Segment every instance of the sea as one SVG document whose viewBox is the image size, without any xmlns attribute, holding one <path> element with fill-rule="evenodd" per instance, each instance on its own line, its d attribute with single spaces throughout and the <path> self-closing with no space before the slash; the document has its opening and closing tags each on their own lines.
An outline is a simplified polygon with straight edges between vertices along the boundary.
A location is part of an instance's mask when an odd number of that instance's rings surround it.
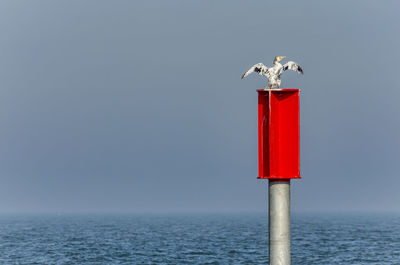
<svg viewBox="0 0 400 265">
<path fill-rule="evenodd" d="M 268 264 L 268 219 L 266 214 L 258 213 L 242 213 L 240 214 L 112 214 L 28 215 L 18 214 L 0 215 L 0 264 L 175 264 Z M 292 264 L 323 265 L 342 264 L 400 264 L 400 214 L 303 214 L 292 214 L 291 224 L 292 242 Z"/>
</svg>

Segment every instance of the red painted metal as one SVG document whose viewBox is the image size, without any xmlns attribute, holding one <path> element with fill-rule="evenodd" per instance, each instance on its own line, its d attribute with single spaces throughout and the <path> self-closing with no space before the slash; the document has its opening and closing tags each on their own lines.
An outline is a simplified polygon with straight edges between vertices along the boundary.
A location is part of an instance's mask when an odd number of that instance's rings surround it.
<svg viewBox="0 0 400 265">
<path fill-rule="evenodd" d="M 259 179 L 300 179 L 300 140 L 299 97 L 299 89 L 271 89 L 269 90 L 258 90 L 258 126 L 259 148 Z"/>
</svg>

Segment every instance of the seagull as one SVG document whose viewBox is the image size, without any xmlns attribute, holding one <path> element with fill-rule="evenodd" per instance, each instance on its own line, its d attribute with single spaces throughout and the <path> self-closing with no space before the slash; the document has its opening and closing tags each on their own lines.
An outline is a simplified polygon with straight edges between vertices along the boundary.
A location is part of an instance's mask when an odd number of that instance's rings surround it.
<svg viewBox="0 0 400 265">
<path fill-rule="evenodd" d="M 258 73 L 260 75 L 267 77 L 269 81 L 269 84 L 264 88 L 267 89 L 271 89 L 277 87 L 279 88 L 281 84 L 281 76 L 284 71 L 288 70 L 292 70 L 300 73 L 303 74 L 303 71 L 301 67 L 296 63 L 292 61 L 290 61 L 283 65 L 279 62 L 283 59 L 287 57 L 285 56 L 277 56 L 274 60 L 274 66 L 269 68 L 263 64 L 262 63 L 258 63 L 252 66 L 247 72 L 242 75 L 242 79 L 246 77 L 248 75 L 254 72 Z"/>
</svg>

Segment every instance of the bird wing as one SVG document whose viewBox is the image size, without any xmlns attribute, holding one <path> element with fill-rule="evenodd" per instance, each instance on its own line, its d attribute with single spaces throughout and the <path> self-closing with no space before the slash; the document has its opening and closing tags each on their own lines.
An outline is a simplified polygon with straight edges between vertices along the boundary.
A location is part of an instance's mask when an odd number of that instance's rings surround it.
<svg viewBox="0 0 400 265">
<path fill-rule="evenodd" d="M 298 72 L 302 74 L 304 74 L 303 71 L 303 69 L 296 63 L 292 61 L 291 61 L 287 62 L 287 63 L 283 65 L 279 74 L 282 74 L 282 72 L 288 70 L 292 70 L 296 72 Z"/>
<path fill-rule="evenodd" d="M 258 73 L 260 75 L 265 76 L 269 79 L 271 75 L 270 76 L 269 69 L 269 68 L 265 66 L 265 65 L 261 63 L 256 63 L 258 64 L 253 65 L 247 72 L 242 75 L 242 79 L 246 77 L 248 75 L 254 72 Z"/>
</svg>

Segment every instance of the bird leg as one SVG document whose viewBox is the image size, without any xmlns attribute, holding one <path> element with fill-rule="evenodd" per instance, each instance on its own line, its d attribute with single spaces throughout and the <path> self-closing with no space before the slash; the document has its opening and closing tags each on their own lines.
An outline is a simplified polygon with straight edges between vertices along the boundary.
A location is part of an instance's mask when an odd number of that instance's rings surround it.
<svg viewBox="0 0 400 265">
<path fill-rule="evenodd" d="M 264 89 L 266 90 L 271 89 L 277 87 L 279 87 L 278 84 L 274 83 L 269 83 Z"/>
</svg>

